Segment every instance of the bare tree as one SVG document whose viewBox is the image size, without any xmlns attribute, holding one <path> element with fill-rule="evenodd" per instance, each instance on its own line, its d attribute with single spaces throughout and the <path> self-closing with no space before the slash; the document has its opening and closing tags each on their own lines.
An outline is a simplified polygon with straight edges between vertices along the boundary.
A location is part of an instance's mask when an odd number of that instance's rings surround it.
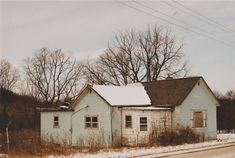
<svg viewBox="0 0 235 158">
<path fill-rule="evenodd" d="M 125 84 L 144 81 L 151 81 L 164 78 L 168 76 L 177 77 L 182 77 L 186 76 L 188 72 L 188 68 L 187 63 L 185 59 L 185 55 L 183 51 L 183 44 L 176 41 L 175 37 L 170 34 L 172 33 L 168 30 L 162 30 L 155 26 L 154 27 L 150 27 L 145 31 L 141 31 L 137 32 L 132 29 L 132 30 L 115 34 L 115 38 L 113 44 L 109 46 L 105 53 L 100 56 L 95 60 L 88 60 L 85 66 L 85 73 L 88 80 L 90 82 L 98 84 L 127 85 Z"/>
<path fill-rule="evenodd" d="M 217 99 L 221 99 L 224 98 L 224 95 L 220 92 L 216 90 L 214 91 L 213 92 L 213 93 Z"/>
<path fill-rule="evenodd" d="M 82 70 L 82 65 L 74 58 L 66 55 L 60 50 L 52 51 L 46 48 L 42 48 L 39 52 L 35 53 L 32 58 L 26 58 L 24 68 L 26 75 L 28 87 L 30 88 L 31 92 L 36 94 L 37 98 L 41 99 L 48 107 L 66 98 L 75 96 L 77 94 L 72 94 L 72 92 L 79 92 L 74 90 L 74 89 L 78 88 L 78 85 L 81 80 Z"/>
<path fill-rule="evenodd" d="M 225 99 L 230 100 L 235 100 L 235 90 L 229 90 L 224 94 L 217 91 L 212 92 L 214 93 L 214 94 L 217 98 L 218 99 L 224 100 L 222 99 L 227 100 Z"/>
<path fill-rule="evenodd" d="M 231 90 L 227 91 L 224 97 L 227 99 L 234 100 L 235 100 L 235 91 L 234 90 Z"/>
<path fill-rule="evenodd" d="M 3 107 L 0 116 L 1 120 L 0 118 L 1 127 L 0 128 L 2 129 L 6 127 L 9 120 L 8 117 L 8 112 L 7 112 L 10 105 L 10 101 L 8 95 L 15 87 L 16 83 L 17 82 L 19 78 L 19 74 L 17 70 L 13 68 L 12 69 L 11 63 L 4 59 L 1 59 L 0 62 L 0 101 L 1 99 L 0 105 L 1 103 Z"/>
<path fill-rule="evenodd" d="M 17 82 L 19 78 L 19 74 L 17 70 L 13 68 L 12 69 L 11 63 L 4 59 L 1 59 L 0 62 L 0 88 L 3 88 L 7 90 L 11 90 L 15 87 L 16 83 Z"/>
</svg>

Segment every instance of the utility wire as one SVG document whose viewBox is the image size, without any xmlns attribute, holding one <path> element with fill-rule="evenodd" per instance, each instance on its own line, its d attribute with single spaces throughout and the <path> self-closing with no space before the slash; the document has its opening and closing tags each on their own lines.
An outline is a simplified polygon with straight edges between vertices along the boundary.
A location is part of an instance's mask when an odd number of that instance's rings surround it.
<svg viewBox="0 0 235 158">
<path fill-rule="evenodd" d="M 140 2 L 133 0 L 133 2 L 139 5 L 149 9 L 162 15 L 172 19 L 185 25 L 189 25 L 189 24 L 184 22 L 184 21 L 177 19 L 162 12 L 152 8 Z M 232 42 L 224 38 L 212 33 L 212 32 L 206 30 L 199 27 L 194 26 L 194 28 L 195 28 L 205 33 L 210 34 L 210 35 L 215 37 L 218 38 L 222 39 L 227 42 L 231 44 L 233 44 Z"/>
<path fill-rule="evenodd" d="M 190 15 L 190 16 L 205 22 L 206 23 L 217 28 L 218 29 L 223 31 L 224 32 L 228 33 L 229 32 L 221 28 L 216 25 L 212 24 L 214 23 L 209 22 L 202 17 L 198 16 L 200 15 L 195 15 L 195 12 L 194 14 L 190 13 L 192 12 L 186 11 L 180 8 L 175 6 L 176 5 L 173 5 L 168 2 L 161 0 L 160 0 L 161 2 L 167 5 L 180 11 L 188 15 Z M 230 32 L 229 31 L 230 35 L 235 36 L 235 35 L 232 35 L 234 34 Z"/>
<path fill-rule="evenodd" d="M 202 20 L 208 23 L 217 25 L 217 27 L 221 28 L 222 29 L 226 32 L 231 33 L 230 31 L 234 32 L 235 31 L 231 29 L 222 24 L 221 24 L 214 20 L 194 10 L 188 7 L 187 7 L 181 3 L 175 0 L 172 0 L 173 2 L 188 10 L 193 13 L 203 18 L 205 20 Z"/>
<path fill-rule="evenodd" d="M 116 0 L 115 0 L 116 2 L 129 8 L 133 9 L 137 11 L 153 17 L 159 19 L 168 23 L 176 26 L 184 30 L 187 30 L 192 32 L 196 34 L 198 34 L 205 37 L 205 36 L 211 39 L 215 40 L 219 42 L 221 42 L 225 45 L 232 47 L 233 47 L 235 46 L 231 44 L 221 40 L 207 35 L 197 31 L 193 30 L 189 28 L 186 28 L 186 27 L 172 22 L 163 18 L 157 16 L 145 11 L 132 6 L 120 1 Z"/>
</svg>

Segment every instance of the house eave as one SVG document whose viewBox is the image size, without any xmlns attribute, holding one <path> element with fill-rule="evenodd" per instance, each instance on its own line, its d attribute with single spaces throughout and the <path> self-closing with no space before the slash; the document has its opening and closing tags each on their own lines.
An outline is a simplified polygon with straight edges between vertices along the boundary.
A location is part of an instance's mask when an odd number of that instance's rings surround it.
<svg viewBox="0 0 235 158">
<path fill-rule="evenodd" d="M 150 106 L 146 107 L 123 107 L 123 109 L 128 110 L 135 110 L 150 111 L 162 111 L 165 110 L 163 111 L 168 110 L 172 111 L 173 109 L 172 108 L 162 107 L 157 107 Z"/>
<path fill-rule="evenodd" d="M 142 104 L 140 105 L 110 105 L 113 107 L 123 108 L 124 107 L 148 107 L 152 105 L 148 104 L 144 104 L 146 105 Z"/>
<path fill-rule="evenodd" d="M 175 105 L 152 105 L 149 104 L 145 105 L 112 105 L 112 107 L 125 108 L 134 108 L 137 107 L 135 108 L 139 107 L 137 108 L 144 107 L 148 107 L 163 108 L 167 108 L 174 109 Z"/>
<path fill-rule="evenodd" d="M 38 111 L 43 112 L 71 112 L 75 110 L 70 108 L 68 109 L 54 108 L 37 108 Z"/>
</svg>

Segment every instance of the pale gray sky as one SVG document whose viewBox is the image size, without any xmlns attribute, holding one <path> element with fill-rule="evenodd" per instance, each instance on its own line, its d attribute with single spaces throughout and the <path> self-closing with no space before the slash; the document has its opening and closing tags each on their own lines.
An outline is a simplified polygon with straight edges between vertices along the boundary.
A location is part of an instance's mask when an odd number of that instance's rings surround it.
<svg viewBox="0 0 235 158">
<path fill-rule="evenodd" d="M 26 1 L 0 1 L 0 52 L 1 58 L 5 58 L 10 61 L 13 65 L 20 68 L 23 59 L 27 57 L 31 57 L 35 51 L 43 47 L 47 47 L 51 49 L 62 49 L 75 56 L 81 59 L 91 56 L 96 56 L 102 53 L 107 46 L 108 41 L 112 41 L 114 32 L 132 28 L 143 30 L 149 25 L 153 25 L 157 24 L 161 27 L 166 27 L 171 28 L 172 32 L 176 35 L 177 39 L 185 43 L 184 49 L 187 54 L 187 57 L 192 68 L 192 75 L 202 75 L 213 90 L 224 92 L 230 89 L 235 89 L 235 1 L 178 1 L 183 5 L 192 9 L 227 27 L 226 31 L 217 28 L 215 24 L 210 25 L 186 13 L 186 9 L 181 7 L 181 11 L 173 7 L 180 7 L 172 1 L 166 1 L 169 5 L 161 1 L 141 1 L 141 3 L 181 21 L 188 24 L 183 27 L 194 30 L 199 27 L 212 33 L 215 38 L 219 40 L 225 40 L 230 46 L 203 36 L 190 32 L 189 30 L 180 28 L 154 17 L 120 4 L 114 1 Z M 126 4 L 167 20 L 171 22 L 178 23 L 172 19 L 165 17 L 154 11 L 143 7 L 132 1 L 125 1 Z"/>
</svg>

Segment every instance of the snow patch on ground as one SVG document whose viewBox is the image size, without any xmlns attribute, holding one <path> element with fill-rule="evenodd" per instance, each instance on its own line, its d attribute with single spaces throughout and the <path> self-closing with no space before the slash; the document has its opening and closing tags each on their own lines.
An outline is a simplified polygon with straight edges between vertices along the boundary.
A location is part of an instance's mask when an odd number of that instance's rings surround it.
<svg viewBox="0 0 235 158">
<path fill-rule="evenodd" d="M 218 134 L 217 138 L 218 137 L 221 141 L 217 141 L 217 140 L 199 143 L 193 144 L 187 144 L 174 146 L 160 147 L 155 147 L 143 148 L 145 147 L 139 148 L 141 147 L 135 148 L 124 148 L 119 151 L 114 151 L 110 150 L 108 151 L 102 150 L 98 152 L 93 154 L 79 153 L 69 156 L 66 157 L 69 158 L 115 158 L 123 158 L 134 157 L 138 157 L 146 155 L 158 154 L 172 152 L 187 150 L 201 148 L 213 146 L 217 145 L 221 145 L 225 143 L 231 142 L 235 142 L 235 134 Z M 49 156 L 49 158 L 54 158 L 54 156 Z M 59 158 L 63 158 L 64 156 L 59 157 L 57 156 Z"/>
<path fill-rule="evenodd" d="M 217 134 L 217 139 L 220 140 L 235 140 L 235 134 Z"/>
<path fill-rule="evenodd" d="M 4 154 L 0 154 L 0 158 L 8 158 L 8 155 Z"/>
</svg>

